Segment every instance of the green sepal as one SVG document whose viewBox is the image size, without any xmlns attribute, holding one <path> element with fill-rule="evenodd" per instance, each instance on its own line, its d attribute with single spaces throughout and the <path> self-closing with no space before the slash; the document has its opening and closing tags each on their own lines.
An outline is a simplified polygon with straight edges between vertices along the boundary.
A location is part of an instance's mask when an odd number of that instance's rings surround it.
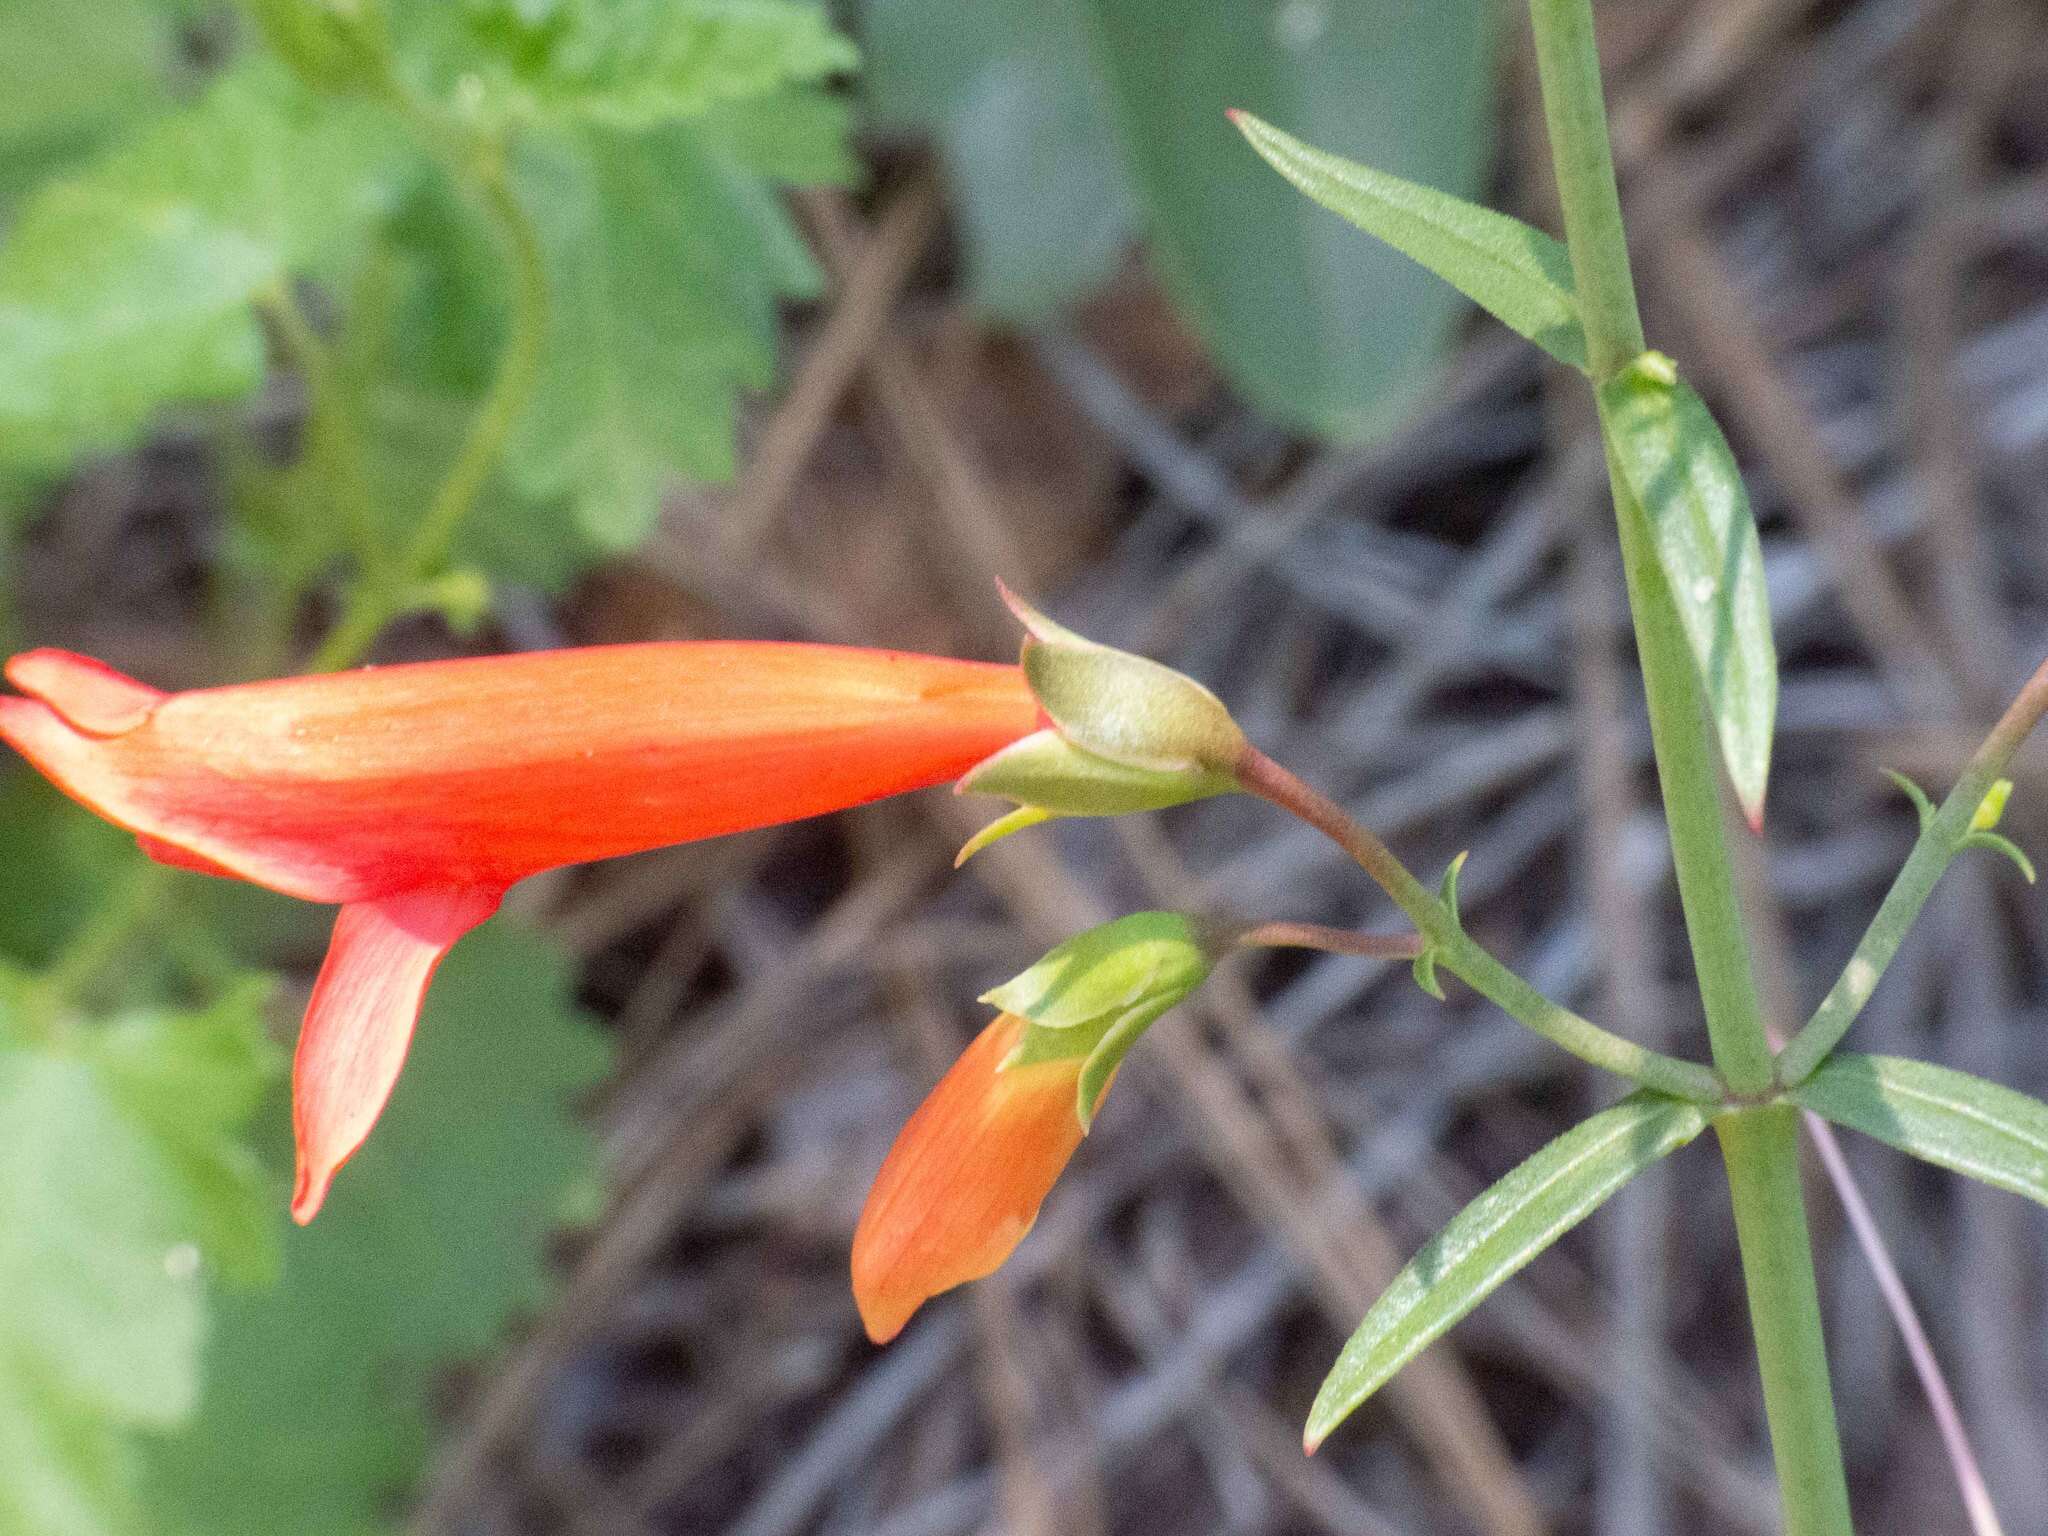
<svg viewBox="0 0 2048 1536">
<path fill-rule="evenodd" d="M 1220 781 L 1222 788 L 1234 787 L 1234 769 L 1247 743 L 1223 703 L 1207 687 L 1157 662 L 1085 639 L 1037 612 L 1005 588 L 1002 596 L 1028 632 L 1020 658 L 1030 688 L 1059 732 L 1073 745 L 1119 765 L 1159 774 L 1195 775 Z"/>
<path fill-rule="evenodd" d="M 1089 1129 L 1112 1074 L 1147 1027 L 1206 981 L 1214 960 L 1206 935 L 1186 915 L 1147 911 L 1117 920 L 1071 938 L 1013 979 L 983 995 L 981 1001 L 1027 1020 L 1029 1026 L 1003 1068 L 1053 1061 L 1083 1061 L 1077 1085 L 1076 1115 L 1084 1131 Z"/>
<path fill-rule="evenodd" d="M 982 828 L 963 844 L 954 859 L 954 869 L 960 868 L 979 852 L 1013 834 L 1055 818 L 1055 813 L 1036 806 L 1021 805 Z"/>
<path fill-rule="evenodd" d="M 1014 978 L 982 994 L 980 1001 L 1053 1030 L 1071 1030 L 1111 1020 L 1155 997 L 1163 997 L 1162 1011 L 1204 982 L 1214 962 L 1208 944 L 1194 921 L 1180 913 L 1158 911 L 1133 914 L 1081 933 L 1059 945 Z"/>
<path fill-rule="evenodd" d="M 1053 727 L 1022 738 L 973 767 L 957 782 L 957 792 L 998 795 L 1047 815 L 1114 815 L 1159 809 L 1234 791 L 1235 781 L 1224 775 L 1199 770 L 1163 771 L 1124 764 L 1085 749 Z M 1004 836 L 1020 827 L 1000 823 Z"/>
<path fill-rule="evenodd" d="M 1928 795 L 1911 779 L 1902 773 L 1885 767 L 1881 770 L 1892 783 L 1905 793 L 1915 808 L 1920 827 L 1924 832 L 1936 816 L 1936 808 Z"/>
</svg>

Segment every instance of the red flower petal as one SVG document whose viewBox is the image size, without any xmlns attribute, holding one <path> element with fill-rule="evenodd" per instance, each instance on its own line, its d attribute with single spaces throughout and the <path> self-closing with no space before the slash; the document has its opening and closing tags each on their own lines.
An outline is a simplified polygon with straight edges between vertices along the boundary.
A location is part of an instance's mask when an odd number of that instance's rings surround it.
<svg viewBox="0 0 2048 1536">
<path fill-rule="evenodd" d="M 314 987 L 293 1063 L 293 1097 L 298 1166 L 291 1212 L 302 1225 L 317 1213 L 336 1171 L 361 1146 L 391 1093 L 408 1049 L 425 992 L 436 966 L 456 940 L 495 912 L 501 893 L 466 890 L 426 890 L 345 906 L 337 919 L 328 955 Z"/>
<path fill-rule="evenodd" d="M 12 657 L 5 666 L 6 680 L 23 693 L 43 701 L 67 723 L 81 731 L 100 736 L 117 735 L 141 725 L 166 695 L 96 660 L 56 649 L 40 649 Z"/>
<path fill-rule="evenodd" d="M 1018 668 L 855 648 L 769 643 L 689 642 L 606 647 L 398 666 L 161 696 L 89 659 L 42 651 L 15 658 L 8 674 L 43 701 L 0 700 L 0 734 L 63 789 L 113 822 L 215 867 L 301 898 L 345 903 L 428 886 L 503 887 L 542 869 L 798 819 L 947 780 L 1038 726 L 1038 711 Z"/>
<path fill-rule="evenodd" d="M 878 1174 L 856 1229 L 851 1260 L 853 1291 L 867 1334 L 877 1345 L 892 1340 L 926 1299 L 998 1269 L 1033 1226 L 1041 1204 L 1083 1138 L 1075 1105 L 1081 1060 L 1048 1062 L 999 1070 L 1027 1027 L 1023 1019 L 1004 1013 L 991 1022 L 949 1070 L 900 1132 Z"/>
<path fill-rule="evenodd" d="M 1041 725 L 1020 668 L 846 647 L 769 643 L 687 642 L 604 647 L 398 666 L 165 695 L 91 659 L 46 649 L 13 657 L 5 674 L 27 697 L 0 697 L 0 735 L 70 796 L 135 834 L 152 859 L 243 879 L 305 899 L 346 904 L 301 1037 L 295 1085 L 301 1164 L 294 1214 L 309 1219 L 339 1164 L 359 1146 L 391 1089 L 435 962 L 515 881 L 544 869 L 790 821 L 948 780 Z"/>
</svg>

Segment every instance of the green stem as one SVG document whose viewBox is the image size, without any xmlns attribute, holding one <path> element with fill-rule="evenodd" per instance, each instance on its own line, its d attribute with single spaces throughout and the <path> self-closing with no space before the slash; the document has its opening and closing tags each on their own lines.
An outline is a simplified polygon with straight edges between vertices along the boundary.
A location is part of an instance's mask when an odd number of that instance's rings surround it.
<svg viewBox="0 0 2048 1536">
<path fill-rule="evenodd" d="M 288 287 L 281 285 L 266 298 L 263 306 L 308 390 L 308 449 L 323 472 L 348 527 L 365 584 L 381 592 L 389 583 L 390 558 L 363 457 L 365 438 L 355 392 L 334 352 L 311 324 Z"/>
<path fill-rule="evenodd" d="M 462 520 L 468 515 L 532 396 L 540 370 L 548 307 L 545 266 L 537 233 L 512 187 L 501 151 L 475 148 L 462 155 L 447 146 L 448 135 L 422 107 L 406 98 L 408 118 L 463 171 L 503 242 L 512 286 L 511 326 L 490 390 L 470 426 L 469 432 L 407 547 L 390 583 L 358 582 L 341 617 L 309 663 L 312 671 L 329 671 L 353 664 L 423 582 L 446 560 Z"/>
<path fill-rule="evenodd" d="M 1609 462 L 1625 572 L 1677 880 L 1716 1064 L 1734 1094 L 1761 1097 L 1773 1087 L 1774 1066 L 1759 1004 L 1720 809 L 1720 791 L 1701 687 L 1669 587 L 1654 553 L 1646 512 L 1628 492 L 1610 449 Z M 1852 1536 L 1799 1176 L 1795 1115 L 1787 1108 L 1738 1113 L 1717 1122 L 1729 1175 L 1788 1531 L 1793 1536 Z M 1596 386 L 1620 373 L 1644 348 L 1610 147 L 1590 0 L 1529 0 L 1539 73 L 1590 369 Z"/>
<path fill-rule="evenodd" d="M 1968 843 L 1976 813 L 2018 749 L 2048 709 L 2048 662 L 2043 663 L 2011 704 L 1972 759 L 1937 812 L 1928 818 L 1912 851 L 1845 968 L 1811 1017 L 1777 1059 L 1779 1081 L 1789 1088 L 1804 1080 L 1828 1057 L 1860 1013 L 1949 864 Z"/>
<path fill-rule="evenodd" d="M 1591 372 L 1597 384 L 1615 375 L 1644 350 L 1645 343 L 1631 271 L 1609 137 L 1592 12 L 1588 0 L 1531 0 L 1531 13 L 1543 103 Z"/>
<path fill-rule="evenodd" d="M 506 246 L 513 285 L 512 324 L 491 390 L 407 552 L 407 563 L 418 577 L 429 575 L 446 558 L 460 523 L 472 507 L 532 395 L 540 370 L 548 301 L 544 261 L 537 232 L 517 198 L 502 162 L 495 162 L 481 178 L 478 193 Z"/>
<path fill-rule="evenodd" d="M 1738 1111 L 1715 1121 L 1728 1175 L 1773 1450 L 1781 1484 L 1786 1536 L 1851 1536 L 1852 1526 L 1824 1344 L 1808 1227 L 1799 1177 L 1796 1111 L 1787 1105 Z"/>
<path fill-rule="evenodd" d="M 1410 873 L 1381 840 L 1314 788 L 1258 750 L 1247 748 L 1236 769 L 1239 787 L 1295 815 L 1342 847 L 1393 899 L 1436 953 L 1437 961 L 1527 1027 L 1581 1059 L 1637 1083 L 1695 1102 L 1718 1104 L 1724 1100 L 1723 1083 L 1711 1069 L 1651 1050 L 1614 1034 L 1548 998 L 1470 938 L 1453 912 Z"/>
<path fill-rule="evenodd" d="M 1719 787 L 1705 724 L 1704 698 L 1673 601 L 1654 553 L 1645 513 L 1629 493 L 1610 453 L 1609 463 L 1624 565 L 1677 878 L 1716 1064 L 1734 1093 L 1757 1096 L 1769 1090 L 1773 1074 L 1719 808 Z M 1544 104 L 1589 360 L 1596 385 L 1626 367 L 1644 348 L 1607 129 L 1590 0 L 1530 0 Z"/>
</svg>

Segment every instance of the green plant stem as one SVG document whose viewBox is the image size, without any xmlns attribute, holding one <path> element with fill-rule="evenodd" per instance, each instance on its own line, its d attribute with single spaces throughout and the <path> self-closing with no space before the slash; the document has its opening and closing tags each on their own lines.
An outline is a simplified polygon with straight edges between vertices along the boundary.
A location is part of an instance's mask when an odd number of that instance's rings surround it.
<svg viewBox="0 0 2048 1536">
<path fill-rule="evenodd" d="M 408 121 L 464 181 L 489 216 L 503 246 L 512 287 L 510 327 L 492 384 L 457 454 L 388 582 L 358 582 L 339 621 L 310 661 L 311 671 L 330 671 L 355 663 L 387 623 L 447 558 L 461 523 L 474 505 L 530 399 L 540 372 L 548 306 L 545 266 L 537 232 L 513 189 L 501 146 L 466 146 L 428 108 L 403 95 L 394 101 Z"/>
<path fill-rule="evenodd" d="M 1632 276 L 1606 119 L 1603 86 L 1589 0 L 1531 0 L 1531 13 L 1544 110 L 1592 376 L 1596 384 L 1612 377 L 1644 350 L 1645 344 Z"/>
<path fill-rule="evenodd" d="M 1324 834 L 1358 863 L 1400 907 L 1437 955 L 1437 961 L 1527 1027 L 1581 1059 L 1637 1083 L 1695 1102 L 1719 1104 L 1726 1094 L 1720 1078 L 1709 1068 L 1656 1052 L 1614 1034 L 1548 998 L 1467 936 L 1456 915 L 1433 893 L 1423 886 L 1379 839 L 1321 793 L 1257 749 L 1247 748 L 1236 769 L 1240 788 L 1289 812 Z"/>
<path fill-rule="evenodd" d="M 1845 968 L 1808 1021 L 1778 1057 L 1776 1074 L 1785 1088 L 1797 1085 L 1822 1064 L 1857 1018 L 1950 863 L 1968 843 L 1973 817 L 2024 741 L 2048 710 L 2048 662 L 2041 664 L 1974 755 L 1935 815 L 1927 821 L 1914 847 Z"/>
<path fill-rule="evenodd" d="M 1799 1171 L 1796 1111 L 1788 1105 L 1736 1111 L 1715 1121 L 1728 1174 L 1768 1420 L 1784 1508 L 1786 1536 L 1850 1536 L 1852 1526 L 1820 1318 L 1819 1303 Z"/>
<path fill-rule="evenodd" d="M 467 437 L 407 551 L 407 563 L 418 576 L 428 575 L 446 558 L 459 525 L 473 505 L 531 397 L 539 374 L 548 302 L 545 267 L 537 232 L 512 188 L 506 168 L 500 160 L 483 175 L 477 192 L 505 243 L 513 285 L 511 327 L 491 389 Z"/>
<path fill-rule="evenodd" d="M 1646 515 L 1629 492 L 1610 451 L 1609 466 L 1625 571 L 1677 879 L 1717 1066 L 1733 1092 L 1748 1096 L 1767 1092 L 1773 1077 L 1732 870 L 1719 812 L 1719 786 L 1705 724 L 1705 701 L 1671 595 L 1655 556 Z M 1594 384 L 1621 372 L 1644 348 L 1606 122 L 1590 0 L 1530 0 L 1546 118 Z"/>
<path fill-rule="evenodd" d="M 1704 697 L 1667 583 L 1654 554 L 1646 510 L 1629 495 L 1610 446 L 1608 457 L 1626 578 L 1676 875 L 1716 1065 L 1734 1094 L 1761 1098 L 1773 1087 L 1774 1065 L 1760 1010 L 1721 813 Z M 1800 1196 L 1795 1116 L 1788 1108 L 1737 1114 L 1721 1122 L 1721 1143 L 1729 1175 L 1787 1525 L 1790 1536 L 1852 1536 L 1810 1245 Z M 1610 147 L 1590 0 L 1531 0 L 1530 7 L 1546 117 L 1592 377 L 1596 387 L 1623 370 L 1644 348 Z"/>
<path fill-rule="evenodd" d="M 314 328 L 289 288 L 281 284 L 263 303 L 287 354 L 303 379 L 308 392 L 308 440 L 311 453 L 326 476 L 354 544 L 363 582 L 380 591 L 388 586 L 391 564 L 382 522 L 378 517 L 363 454 L 365 438 L 355 392 L 334 352 Z"/>
</svg>

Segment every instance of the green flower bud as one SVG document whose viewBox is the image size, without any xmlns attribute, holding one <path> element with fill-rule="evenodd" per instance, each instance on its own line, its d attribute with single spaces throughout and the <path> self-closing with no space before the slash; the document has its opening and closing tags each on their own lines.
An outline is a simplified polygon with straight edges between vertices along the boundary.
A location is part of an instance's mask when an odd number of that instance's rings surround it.
<svg viewBox="0 0 2048 1536">
<path fill-rule="evenodd" d="M 1236 768 L 1248 744 L 1216 695 L 1191 679 L 1148 659 L 1090 642 L 1037 613 L 1005 588 L 1002 596 L 1029 632 L 1022 651 L 1022 670 L 1052 727 L 1027 736 L 975 766 L 958 781 L 958 791 L 998 795 L 1016 802 L 1020 810 L 1000 818 L 964 845 L 956 864 L 1012 833 L 1053 817 L 1114 815 L 1158 809 L 1237 790 Z"/>
<path fill-rule="evenodd" d="M 1110 1077 L 1147 1027 L 1205 982 L 1216 958 L 1211 938 L 1196 921 L 1176 912 L 1145 912 L 1110 922 L 1066 941 L 1016 977 L 982 996 L 980 1000 L 1031 1023 L 1005 1066 L 1079 1058 L 1084 1064 L 1077 1086 L 1076 1112 L 1083 1129 L 1088 1129 Z"/>
<path fill-rule="evenodd" d="M 1057 625 L 1004 589 L 1004 598 L 1030 634 L 1022 650 L 1022 665 L 1032 690 L 1062 736 L 1076 747 L 1125 767 L 1160 774 L 1194 774 L 1231 780 L 1247 742 L 1222 702 L 1203 685 L 1152 660 L 1092 642 Z"/>
</svg>

